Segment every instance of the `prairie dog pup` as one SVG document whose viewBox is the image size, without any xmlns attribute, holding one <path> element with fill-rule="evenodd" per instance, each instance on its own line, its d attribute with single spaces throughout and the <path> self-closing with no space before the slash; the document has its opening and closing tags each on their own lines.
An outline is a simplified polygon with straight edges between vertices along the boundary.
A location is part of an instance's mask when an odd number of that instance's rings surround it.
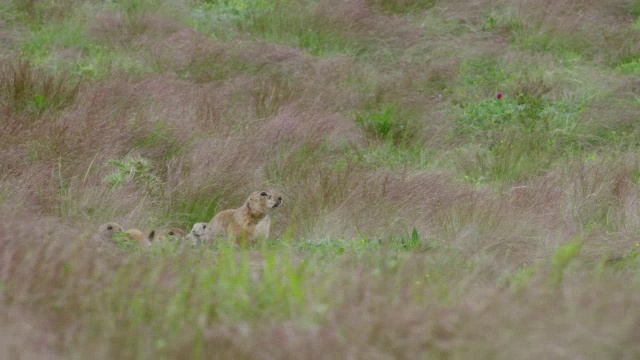
<svg viewBox="0 0 640 360">
<path fill-rule="evenodd" d="M 238 243 L 254 240 L 258 236 L 263 236 L 268 237 L 270 225 L 270 219 L 265 223 L 259 225 L 271 211 L 279 206 L 282 202 L 282 195 L 264 191 L 254 191 L 240 208 L 221 211 L 216 215 L 212 219 L 205 230 L 204 241 L 214 241 L 217 236 L 234 237 Z"/>
<path fill-rule="evenodd" d="M 149 237 L 152 242 L 161 242 L 166 241 L 173 238 L 178 239 L 182 239 L 187 235 L 185 231 L 179 228 L 172 227 L 166 228 L 159 231 L 158 232 L 157 236 L 155 236 L 155 231 L 152 231 Z"/>
<path fill-rule="evenodd" d="M 187 235 L 186 240 L 190 241 L 191 242 L 195 245 L 201 241 L 201 239 L 205 233 L 208 224 L 203 222 L 199 222 L 194 224 L 190 233 Z"/>
</svg>

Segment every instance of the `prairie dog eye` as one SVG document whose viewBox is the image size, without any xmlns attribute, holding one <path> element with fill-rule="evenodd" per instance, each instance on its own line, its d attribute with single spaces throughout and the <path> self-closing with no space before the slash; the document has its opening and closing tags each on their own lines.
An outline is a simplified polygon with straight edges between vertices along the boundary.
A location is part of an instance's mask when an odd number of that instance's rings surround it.
<svg viewBox="0 0 640 360">
<path fill-rule="evenodd" d="M 173 231 L 169 231 L 169 235 L 174 235 L 174 232 Z"/>
<path fill-rule="evenodd" d="M 206 229 L 207 225 L 203 225 L 203 229 Z"/>
<path fill-rule="evenodd" d="M 259 195 L 263 196 L 267 196 L 267 193 L 265 192 L 261 192 L 261 194 Z"/>
<path fill-rule="evenodd" d="M 281 202 L 282 198 L 283 197 L 278 197 L 278 201 L 279 199 Z"/>
<path fill-rule="evenodd" d="M 113 228 L 110 224 L 107 228 L 107 230 L 112 230 Z"/>
</svg>

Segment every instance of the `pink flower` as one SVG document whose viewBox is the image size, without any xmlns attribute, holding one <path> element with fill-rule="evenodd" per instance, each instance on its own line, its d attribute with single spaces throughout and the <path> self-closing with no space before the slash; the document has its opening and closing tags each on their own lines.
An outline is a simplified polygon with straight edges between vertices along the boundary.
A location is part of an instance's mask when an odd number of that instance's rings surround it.
<svg viewBox="0 0 640 360">
<path fill-rule="evenodd" d="M 502 93 L 498 93 L 496 97 L 499 101 L 503 96 Z"/>
</svg>

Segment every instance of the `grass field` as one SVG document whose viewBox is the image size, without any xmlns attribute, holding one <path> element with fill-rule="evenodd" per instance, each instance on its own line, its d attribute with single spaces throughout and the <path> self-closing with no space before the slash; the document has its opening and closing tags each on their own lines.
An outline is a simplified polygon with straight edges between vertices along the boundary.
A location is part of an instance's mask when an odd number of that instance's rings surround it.
<svg viewBox="0 0 640 360">
<path fill-rule="evenodd" d="M 10 359 L 246 358 L 259 359 L 640 359 L 640 6 L 638 0 L 344 0 L 7 0 L 0 3 L 0 357 Z M 196 222 L 209 221 L 218 210 L 239 207 L 253 190 L 274 189 L 284 193 L 284 205 L 272 214 L 272 239 L 242 249 L 225 242 L 195 246 L 169 242 L 143 248 L 124 246 L 105 251 L 92 240 L 98 226 L 108 220 L 147 231 L 172 226 L 188 230 Z"/>
</svg>

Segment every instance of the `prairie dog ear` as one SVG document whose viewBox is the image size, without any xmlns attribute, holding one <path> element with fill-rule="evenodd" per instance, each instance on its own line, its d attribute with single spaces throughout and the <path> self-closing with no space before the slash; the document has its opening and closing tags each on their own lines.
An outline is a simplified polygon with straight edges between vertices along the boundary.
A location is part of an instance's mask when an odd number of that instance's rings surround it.
<svg viewBox="0 0 640 360">
<path fill-rule="evenodd" d="M 149 235 L 148 238 L 150 242 L 153 242 L 155 235 L 155 230 L 152 230 Z"/>
</svg>

